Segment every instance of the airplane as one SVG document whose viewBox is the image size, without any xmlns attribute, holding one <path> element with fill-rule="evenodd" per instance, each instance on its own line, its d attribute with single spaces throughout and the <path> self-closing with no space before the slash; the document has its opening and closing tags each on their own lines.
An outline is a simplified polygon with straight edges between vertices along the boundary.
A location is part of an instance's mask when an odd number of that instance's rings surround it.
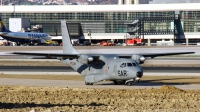
<svg viewBox="0 0 200 112">
<path fill-rule="evenodd" d="M 31 45 L 35 45 L 34 44 L 36 45 L 42 43 L 46 43 L 47 40 L 51 40 L 51 39 L 50 35 L 45 33 L 29 32 L 12 32 L 6 28 L 0 15 L 0 36 L 5 39 L 9 41 L 15 42 L 19 45 L 27 44 L 27 43 Z"/>
<path fill-rule="evenodd" d="M 65 20 L 61 20 L 62 41 L 63 43 L 63 53 L 42 53 L 20 52 L 14 52 L 11 54 L 25 55 L 40 56 L 44 56 L 47 58 L 55 57 L 61 61 L 67 64 L 84 77 L 85 83 L 87 85 L 93 85 L 93 84 L 104 80 L 108 80 L 113 81 L 115 85 L 124 84 L 131 86 L 133 82 L 139 82 L 143 75 L 143 70 L 140 64 L 144 63 L 145 59 L 149 57 L 153 58 L 159 56 L 175 55 L 184 54 L 192 54 L 196 52 L 183 52 L 167 53 L 163 53 L 141 54 L 82 54 L 80 53 L 72 46 L 67 26 Z"/>
</svg>

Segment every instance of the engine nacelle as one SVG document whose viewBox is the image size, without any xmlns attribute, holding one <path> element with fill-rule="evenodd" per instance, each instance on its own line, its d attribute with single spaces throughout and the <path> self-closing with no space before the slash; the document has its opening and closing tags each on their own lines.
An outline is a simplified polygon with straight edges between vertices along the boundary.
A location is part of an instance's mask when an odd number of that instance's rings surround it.
<svg viewBox="0 0 200 112">
<path fill-rule="evenodd" d="M 144 63 L 145 59 L 145 57 L 141 55 L 132 55 L 131 59 L 135 60 L 136 61 L 141 64 Z"/>
<path fill-rule="evenodd" d="M 79 62 L 83 64 L 88 64 L 94 60 L 93 57 L 86 55 L 81 55 L 78 59 Z"/>
</svg>

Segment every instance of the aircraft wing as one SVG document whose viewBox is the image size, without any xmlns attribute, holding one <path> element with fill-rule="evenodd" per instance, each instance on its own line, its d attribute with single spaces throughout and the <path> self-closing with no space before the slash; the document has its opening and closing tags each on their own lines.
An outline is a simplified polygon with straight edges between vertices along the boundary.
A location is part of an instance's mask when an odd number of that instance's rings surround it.
<svg viewBox="0 0 200 112">
<path fill-rule="evenodd" d="M 120 54 L 119 57 L 122 58 L 131 58 L 132 55 L 142 55 L 140 56 L 155 58 L 153 57 L 164 56 L 174 55 L 187 54 L 193 54 L 196 52 L 173 52 L 169 53 L 152 53 L 138 54 L 130 54 L 124 55 L 126 54 Z"/>
<path fill-rule="evenodd" d="M 63 54 L 59 53 L 61 54 L 55 53 L 35 53 L 19 52 L 14 52 L 11 54 L 25 55 L 40 56 L 46 56 L 47 58 L 50 57 L 56 57 L 54 58 L 58 57 L 67 58 L 73 59 L 77 58 L 81 56 L 81 54 Z M 188 54 L 193 54 L 196 52 L 174 52 L 170 53 L 151 53 L 147 54 L 149 53 L 143 54 L 119 54 L 117 55 L 121 58 L 131 58 L 131 56 L 135 55 L 139 55 L 141 56 L 155 58 L 153 57 L 164 56 L 173 55 Z M 103 54 L 84 54 L 87 55 L 92 56 L 92 57 L 97 59 L 98 58 Z"/>
<path fill-rule="evenodd" d="M 140 54 L 143 55 L 144 57 L 148 57 L 155 58 L 153 57 L 163 56 L 174 55 L 187 54 L 194 54 L 196 52 L 177 52 L 173 53 L 159 53 L 155 54 L 157 53 L 152 54 L 154 53 L 150 54 Z"/>
<path fill-rule="evenodd" d="M 81 55 L 79 54 L 63 54 L 59 53 L 61 54 L 55 53 L 35 53 L 21 52 L 13 52 L 12 54 L 24 55 L 37 56 L 45 56 L 47 58 L 59 58 L 57 57 L 65 58 L 74 59 L 79 57 Z"/>
</svg>

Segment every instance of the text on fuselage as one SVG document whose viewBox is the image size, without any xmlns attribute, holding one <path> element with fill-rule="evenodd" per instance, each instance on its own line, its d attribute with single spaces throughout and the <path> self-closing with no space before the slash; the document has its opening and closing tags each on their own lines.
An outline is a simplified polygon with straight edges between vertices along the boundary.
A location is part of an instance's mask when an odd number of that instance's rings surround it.
<svg viewBox="0 0 200 112">
<path fill-rule="evenodd" d="M 28 34 L 28 37 L 33 38 L 43 38 L 49 36 L 46 34 Z"/>
</svg>

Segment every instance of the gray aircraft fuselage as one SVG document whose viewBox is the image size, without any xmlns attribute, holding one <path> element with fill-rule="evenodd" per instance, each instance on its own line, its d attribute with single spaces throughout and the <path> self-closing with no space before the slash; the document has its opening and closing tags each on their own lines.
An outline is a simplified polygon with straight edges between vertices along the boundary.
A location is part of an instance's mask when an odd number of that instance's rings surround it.
<svg viewBox="0 0 200 112">
<path fill-rule="evenodd" d="M 65 63 L 66 63 L 79 73 L 84 77 L 86 82 L 91 83 L 100 82 L 98 81 L 107 80 L 127 80 L 131 79 L 140 78 L 143 76 L 143 71 L 141 67 L 135 60 L 131 59 L 121 59 L 116 55 L 101 55 L 98 60 L 97 62 L 89 64 L 83 64 L 78 61 L 76 60 L 78 59 L 69 60 L 71 59 L 61 60 Z"/>
</svg>

